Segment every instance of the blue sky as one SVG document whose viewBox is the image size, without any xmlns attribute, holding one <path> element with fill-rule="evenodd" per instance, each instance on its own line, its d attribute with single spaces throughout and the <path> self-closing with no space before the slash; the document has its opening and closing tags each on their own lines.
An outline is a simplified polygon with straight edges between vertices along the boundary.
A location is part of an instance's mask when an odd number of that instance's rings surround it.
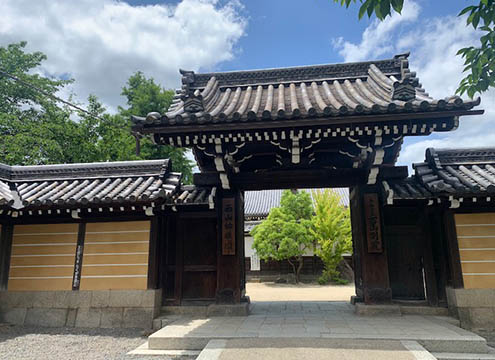
<svg viewBox="0 0 495 360">
<path fill-rule="evenodd" d="M 240 12 L 247 20 L 245 33 L 236 44 L 235 51 L 235 58 L 229 61 L 218 64 L 214 70 L 223 71 L 280 67 L 343 62 L 343 57 L 332 47 L 332 39 L 341 37 L 350 42 L 359 42 L 363 32 L 372 21 L 366 16 L 358 21 L 358 13 L 359 5 L 355 4 L 348 9 L 342 7 L 330 0 L 245 0 L 240 2 L 243 8 Z M 449 15 L 456 15 L 469 2 L 462 0 L 449 0 L 431 1 L 421 0 L 416 2 L 422 7 L 422 21 L 434 17 Z M 181 1 L 172 1 L 131 0 L 126 1 L 133 6 L 163 4 L 177 4 Z M 379 58 L 384 58 L 395 55 L 389 52 Z M 447 1 L 452 6 L 444 6 Z"/>
<path fill-rule="evenodd" d="M 226 71 L 369 60 L 387 58 L 402 52 L 411 51 L 410 66 L 417 74 L 426 89 L 433 97 L 444 97 L 453 95 L 462 76 L 462 60 L 454 55 L 460 47 L 476 45 L 480 35 L 465 26 L 465 19 L 455 16 L 462 8 L 476 2 L 472 0 L 406 0 L 402 15 L 396 14 L 382 22 L 366 18 L 358 22 L 356 4 L 347 10 L 330 0 L 190 0 L 162 1 L 140 0 L 80 0 L 76 2 L 64 0 L 1 0 L 0 5 L 0 46 L 27 39 L 29 51 L 43 51 L 48 57 L 40 70 L 55 77 L 72 77 L 76 82 L 61 96 L 68 97 L 72 92 L 82 104 L 89 94 L 95 94 L 111 112 L 125 101 L 119 93 L 130 75 L 139 69 L 168 89 L 180 86 L 179 68 L 197 71 Z M 464 118 L 458 131 L 405 140 L 399 163 L 406 164 L 423 160 L 425 147 L 491 146 L 495 144 L 493 121 L 495 117 L 495 92 L 491 91 L 482 96 L 482 106 L 486 111 L 485 116 Z"/>
</svg>

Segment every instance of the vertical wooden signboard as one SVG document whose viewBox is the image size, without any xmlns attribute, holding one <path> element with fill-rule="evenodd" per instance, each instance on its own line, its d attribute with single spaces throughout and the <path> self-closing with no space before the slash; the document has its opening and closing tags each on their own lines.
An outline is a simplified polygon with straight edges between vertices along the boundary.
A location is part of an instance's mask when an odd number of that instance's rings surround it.
<svg viewBox="0 0 495 360">
<path fill-rule="evenodd" d="M 235 206 L 235 198 L 226 198 L 222 200 L 222 255 L 235 255 Z"/>
<path fill-rule="evenodd" d="M 82 268 L 82 264 L 84 247 L 84 240 L 86 228 L 86 223 L 80 223 L 78 231 L 78 237 L 76 249 L 74 269 L 72 285 L 72 290 L 79 290 L 80 286 Z"/>
<path fill-rule="evenodd" d="M 378 195 L 374 193 L 364 194 L 364 205 L 365 213 L 366 229 L 367 241 L 368 253 L 382 253 L 383 251 L 380 217 Z"/>
</svg>

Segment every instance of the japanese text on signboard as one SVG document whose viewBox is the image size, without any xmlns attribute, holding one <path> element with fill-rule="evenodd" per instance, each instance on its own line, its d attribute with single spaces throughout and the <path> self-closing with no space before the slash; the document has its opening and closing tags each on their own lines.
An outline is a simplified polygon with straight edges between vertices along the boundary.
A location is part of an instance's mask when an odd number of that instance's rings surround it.
<svg viewBox="0 0 495 360">
<path fill-rule="evenodd" d="M 374 194 L 364 194 L 364 203 L 366 222 L 366 228 L 368 251 L 370 253 L 382 253 L 383 251 L 381 232 L 380 218 L 378 196 Z"/>
<path fill-rule="evenodd" d="M 233 198 L 228 198 L 222 200 L 222 255 L 235 255 L 235 210 L 234 206 L 235 202 Z"/>
</svg>

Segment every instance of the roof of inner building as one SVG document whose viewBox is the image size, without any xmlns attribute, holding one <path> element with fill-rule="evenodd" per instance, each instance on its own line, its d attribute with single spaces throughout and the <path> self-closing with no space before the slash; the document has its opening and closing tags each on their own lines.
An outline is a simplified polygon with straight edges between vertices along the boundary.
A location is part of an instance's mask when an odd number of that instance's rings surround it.
<svg viewBox="0 0 495 360">
<path fill-rule="evenodd" d="M 446 149 L 438 149 L 430 148 L 426 150 L 425 162 L 413 164 L 415 172 L 413 176 L 403 180 L 387 181 L 382 182 L 389 203 L 396 199 L 404 200 L 413 199 L 430 199 L 442 197 L 474 197 L 478 196 L 491 197 L 495 196 L 495 148 Z"/>
<path fill-rule="evenodd" d="M 262 218 L 267 216 L 272 208 L 280 206 L 281 197 L 284 190 L 279 189 L 275 190 L 249 191 L 245 192 L 245 203 L 244 205 L 245 217 L 250 218 L 256 217 Z M 333 188 L 332 190 L 336 192 L 340 197 L 341 204 L 347 207 L 349 206 L 349 192 L 348 188 Z M 305 191 L 309 193 L 314 204 L 313 191 L 319 192 L 325 190 L 319 188 L 317 189 L 302 189 L 299 191 Z"/>
<path fill-rule="evenodd" d="M 438 99 L 431 97 L 421 85 L 415 73 L 409 70 L 408 54 L 402 54 L 386 60 L 259 70 L 196 74 L 190 71 L 181 71 L 183 86 L 177 93 L 171 106 L 166 113 L 151 112 L 147 117 L 132 117 L 135 126 L 175 126 L 200 124 L 263 121 L 282 119 L 312 118 L 353 115 L 409 113 L 433 111 L 468 110 L 479 104 L 480 100 L 464 100 L 457 96 L 450 96 Z"/>
<path fill-rule="evenodd" d="M 17 209 L 44 207 L 64 207 L 122 205 L 164 200 L 173 194 L 180 186 L 181 175 L 170 171 L 171 166 L 169 160 L 146 160 L 144 161 L 108 162 L 96 163 L 23 166 L 8 166 L 0 163 L 0 205 L 7 206 Z"/>
</svg>

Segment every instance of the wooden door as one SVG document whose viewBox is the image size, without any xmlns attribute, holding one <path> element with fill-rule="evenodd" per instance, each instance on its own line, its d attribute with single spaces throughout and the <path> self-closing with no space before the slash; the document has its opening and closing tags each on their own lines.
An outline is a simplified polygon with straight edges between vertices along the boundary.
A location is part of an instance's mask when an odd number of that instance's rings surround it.
<svg viewBox="0 0 495 360">
<path fill-rule="evenodd" d="M 217 221 L 216 217 L 187 217 L 179 219 L 177 245 L 178 249 L 177 256 L 178 254 L 177 265 L 179 268 L 176 279 L 176 288 L 179 292 L 180 304 L 204 302 L 210 302 L 215 300 L 217 280 L 216 272 L 217 268 Z"/>
<path fill-rule="evenodd" d="M 385 229 L 387 233 L 388 256 L 390 285 L 392 290 L 392 296 L 394 299 L 413 300 L 425 300 L 425 291 L 423 269 L 423 262 L 424 246 L 422 236 L 417 226 L 392 226 Z"/>
</svg>

